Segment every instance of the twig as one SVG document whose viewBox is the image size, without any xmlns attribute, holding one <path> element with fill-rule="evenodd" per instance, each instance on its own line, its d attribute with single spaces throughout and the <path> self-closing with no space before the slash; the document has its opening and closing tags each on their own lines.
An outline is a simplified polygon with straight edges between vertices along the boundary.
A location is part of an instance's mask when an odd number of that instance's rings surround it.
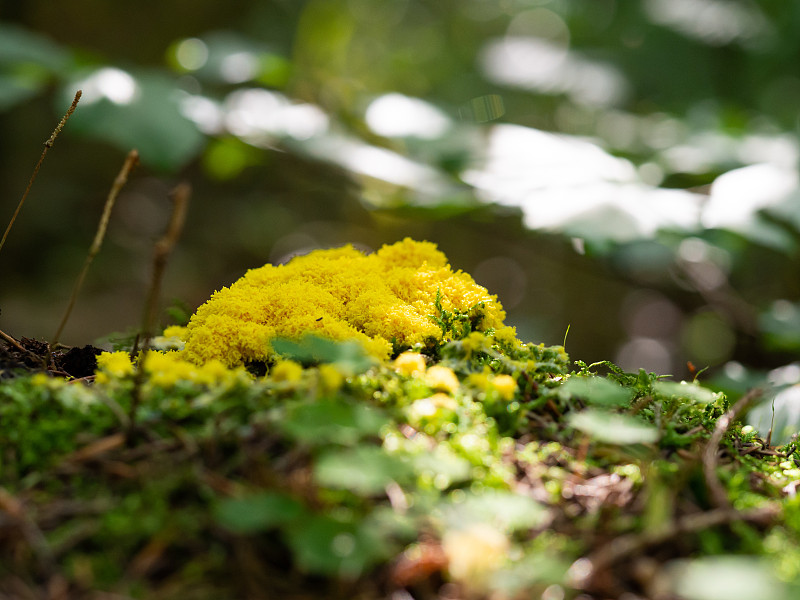
<svg viewBox="0 0 800 600">
<path fill-rule="evenodd" d="M 49 138 L 44 144 L 44 148 L 30 178 L 27 186 L 5 231 L 0 241 L 0 252 L 5 243 L 7 237 L 25 201 L 36 178 L 39 170 L 48 151 L 54 144 L 55 140 L 76 108 L 82 94 L 82 90 L 78 90 L 69 108 Z"/>
<path fill-rule="evenodd" d="M 191 187 L 186 183 L 181 183 L 172 192 L 173 209 L 165 235 L 156 243 L 153 261 L 154 266 L 150 289 L 145 308 L 143 320 L 143 334 L 144 338 L 142 348 L 144 352 L 149 346 L 155 321 L 160 290 L 163 273 L 169 256 L 177 242 L 181 234 L 191 193 Z"/>
<path fill-rule="evenodd" d="M 34 353 L 24 347 L 15 339 L 11 336 L 7 334 L 0 330 L 0 336 L 10 344 L 17 348 L 19 350 L 35 357 L 38 359 L 39 357 Z"/>
<path fill-rule="evenodd" d="M 91 264 L 100 249 L 104 239 L 113 206 L 130 173 L 138 161 L 138 151 L 134 149 L 129 152 L 121 169 L 113 183 L 106 200 L 101 218 L 91 247 L 74 286 L 66 309 L 56 332 L 50 345 L 51 348 L 56 346 L 72 311 L 78 294 Z"/>
<path fill-rule="evenodd" d="M 128 434 L 128 440 L 131 441 L 136 425 L 136 414 L 141 398 L 141 387 L 144 377 L 144 367 L 155 322 L 162 277 L 169 255 L 178 241 L 182 230 L 191 193 L 191 186 L 187 183 L 181 183 L 172 191 L 173 208 L 168 226 L 164 235 L 155 245 L 153 261 L 153 274 L 143 316 L 142 329 L 143 342 L 137 365 L 132 396 Z"/>
<path fill-rule="evenodd" d="M 713 504 L 719 508 L 730 508 L 730 503 L 725 490 L 720 482 L 716 472 L 718 457 L 719 445 L 725 433 L 734 419 L 748 404 L 762 393 L 760 389 L 752 389 L 741 398 L 724 414 L 717 420 L 714 430 L 702 454 L 704 476 L 706 481 Z"/>
</svg>

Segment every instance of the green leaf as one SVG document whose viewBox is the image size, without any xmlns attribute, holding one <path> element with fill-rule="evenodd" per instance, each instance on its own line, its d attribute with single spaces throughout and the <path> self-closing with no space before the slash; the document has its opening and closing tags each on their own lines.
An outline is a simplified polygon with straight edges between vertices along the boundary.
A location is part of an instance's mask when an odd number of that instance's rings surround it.
<svg viewBox="0 0 800 600">
<path fill-rule="evenodd" d="M 626 388 L 611 380 L 595 376 L 588 377 L 570 377 L 559 389 L 559 395 L 564 399 L 573 396 L 585 399 L 588 404 L 603 406 L 629 406 L 635 393 L 634 389 Z"/>
<path fill-rule="evenodd" d="M 63 74 L 68 68 L 71 58 L 69 52 L 46 38 L 9 24 L 0 24 L 0 111 L 4 111 L 42 91 L 52 77 Z M 61 114 L 69 106 L 71 99 L 61 108 Z"/>
<path fill-rule="evenodd" d="M 651 443 L 657 441 L 659 434 L 655 427 L 631 416 L 623 415 L 590 409 L 579 413 L 571 414 L 568 418 L 569 425 L 580 431 L 584 432 L 597 441 L 620 445 L 642 443 Z"/>
<path fill-rule="evenodd" d="M 381 411 L 364 404 L 349 403 L 339 399 L 323 399 L 312 402 L 306 402 L 290 405 L 278 424 L 290 435 L 300 441 L 314 445 L 329 443 L 351 445 L 368 436 L 377 435 L 388 419 Z"/>
<path fill-rule="evenodd" d="M 314 474 L 317 483 L 325 487 L 337 489 L 346 489 L 363 496 L 369 496 L 382 493 L 387 485 L 394 481 L 407 479 L 411 472 L 410 467 L 399 459 L 386 453 L 380 446 L 358 446 L 351 449 L 333 451 L 322 455 L 315 463 Z"/>
<path fill-rule="evenodd" d="M 463 527 L 467 523 L 489 523 L 508 531 L 533 528 L 542 524 L 548 516 L 548 510 L 543 505 L 529 497 L 502 490 L 488 490 L 479 494 L 470 494 L 464 499 L 456 502 L 449 500 L 444 506 L 445 518 L 455 526 Z"/>
<path fill-rule="evenodd" d="M 792 303 L 785 300 L 777 300 L 770 308 L 759 316 L 759 328 L 764 335 L 764 339 L 769 348 L 777 351 L 792 352 L 800 351 L 800 303 Z"/>
<path fill-rule="evenodd" d="M 756 557 L 736 556 L 717 556 L 690 560 L 673 562 L 668 570 L 668 577 L 675 595 L 688 600 L 752 600 L 758 598 L 767 598 L 771 600 L 787 600 L 796 597 L 790 593 L 787 585 L 776 576 L 768 563 Z"/>
<path fill-rule="evenodd" d="M 53 73 L 57 73 L 66 67 L 71 59 L 68 51 L 45 37 L 16 26 L 5 23 L 0 23 L 0 65 L 36 65 Z"/>
<path fill-rule="evenodd" d="M 233 532 L 246 534 L 263 531 L 296 519 L 303 513 L 303 506 L 296 501 L 280 493 L 266 492 L 240 498 L 223 499 L 215 507 L 214 514 L 218 523 L 225 528 Z"/>
<path fill-rule="evenodd" d="M 654 393 L 666 398 L 681 398 L 686 399 L 698 404 L 708 404 L 717 400 L 721 395 L 709 389 L 694 383 L 680 382 L 658 381 L 653 384 Z"/>
<path fill-rule="evenodd" d="M 438 444 L 432 452 L 425 452 L 413 457 L 413 466 L 415 471 L 420 474 L 426 474 L 432 477 L 441 476 L 446 477 L 450 484 L 466 480 L 470 477 L 472 466 L 468 460 L 458 455 L 448 446 L 444 444 Z"/>
<path fill-rule="evenodd" d="M 181 97 L 173 80 L 157 72 L 125 72 L 118 69 L 102 68 L 84 72 L 74 77 L 63 87 L 59 103 L 68 105 L 77 89 L 83 89 L 84 93 L 79 108 L 70 120 L 70 129 L 107 142 L 126 153 L 133 148 L 138 149 L 142 163 L 166 171 L 176 171 L 200 153 L 206 138 L 194 124 L 182 114 L 180 106 Z"/>
<path fill-rule="evenodd" d="M 348 374 L 357 374 L 366 370 L 374 363 L 362 346 L 356 341 L 339 342 L 313 335 L 307 335 L 298 341 L 281 338 L 272 339 L 270 343 L 275 352 L 285 358 L 299 362 L 305 365 L 314 365 L 322 363 L 332 363 Z"/>
</svg>

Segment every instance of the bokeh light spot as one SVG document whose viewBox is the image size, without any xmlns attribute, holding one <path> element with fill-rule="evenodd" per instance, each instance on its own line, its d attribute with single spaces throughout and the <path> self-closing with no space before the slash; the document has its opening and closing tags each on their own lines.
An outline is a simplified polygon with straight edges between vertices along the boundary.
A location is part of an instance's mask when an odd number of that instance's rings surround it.
<svg viewBox="0 0 800 600">
<path fill-rule="evenodd" d="M 207 45 L 201 40 L 197 38 L 188 38 L 183 40 L 176 46 L 174 54 L 176 60 L 180 67 L 188 71 L 195 71 L 203 67 L 207 62 L 209 54 Z"/>
</svg>

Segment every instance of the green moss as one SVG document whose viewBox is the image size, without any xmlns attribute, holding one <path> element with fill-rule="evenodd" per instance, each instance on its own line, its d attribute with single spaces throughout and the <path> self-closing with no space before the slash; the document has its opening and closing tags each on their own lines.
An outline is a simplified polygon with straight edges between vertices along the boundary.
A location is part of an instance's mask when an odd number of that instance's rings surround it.
<svg viewBox="0 0 800 600">
<path fill-rule="evenodd" d="M 715 511 L 702 463 L 702 451 L 730 400 L 694 386 L 662 386 L 660 377 L 644 372 L 628 374 L 608 363 L 571 367 L 563 348 L 521 343 L 508 335 L 448 327 L 452 336 L 427 354 L 428 368 L 436 364 L 457 377 L 457 388 L 438 388 L 423 372 L 410 376 L 389 363 L 362 359 L 346 344 L 324 343 L 325 352 L 307 361 L 297 377 L 246 376 L 193 379 L 192 372 L 145 382 L 135 417 L 141 431 L 127 443 L 112 443 L 104 450 L 95 444 L 125 432 L 118 413 L 131 411 L 132 375 L 125 369 L 92 386 L 62 382 L 39 375 L 18 377 L 0 384 L 0 486 L 27 510 L 75 597 L 99 589 L 139 597 L 192 594 L 199 588 L 238 598 L 258 589 L 282 590 L 289 597 L 324 588 L 326 597 L 353 597 L 358 589 L 383 594 L 404 586 L 432 585 L 449 577 L 445 562 L 431 561 L 419 580 L 407 581 L 395 572 L 418 548 L 460 535 L 475 535 L 476 548 L 491 538 L 507 545 L 507 561 L 485 567 L 493 574 L 454 582 L 478 596 L 499 588 L 534 595 L 553 583 L 568 585 L 567 569 L 574 560 L 600 552 L 618 536 L 660 536 L 661 542 L 641 545 L 640 554 L 657 564 L 694 555 L 757 554 L 773 557 L 783 578 L 796 578 L 800 561 L 800 504 L 780 491 L 795 477 L 795 446 L 781 458 L 742 450 L 762 445 L 757 436 L 733 423 L 721 442 L 715 472 L 733 508 L 743 514 L 780 502 L 783 511 L 770 522 L 735 520 L 669 537 L 681 517 Z M 0 545 L 0 591 L 13 575 L 35 587 L 42 570 L 41 551 L 7 524 L 0 527 L 8 543 Z M 534 524 L 510 527 L 503 519 L 515 505 L 494 506 L 500 497 L 530 501 L 546 530 Z M 655 442 L 626 437 L 626 428 L 611 436 L 595 429 L 617 421 L 649 428 Z M 643 591 L 625 575 L 626 559 L 604 568 L 636 594 Z M 512 377 L 512 397 L 501 396 L 487 383 L 499 375 Z M 591 424 L 575 427 L 574 414 Z M 496 535 L 482 538 L 487 527 Z M 530 576 L 531 564 L 542 570 Z"/>
</svg>

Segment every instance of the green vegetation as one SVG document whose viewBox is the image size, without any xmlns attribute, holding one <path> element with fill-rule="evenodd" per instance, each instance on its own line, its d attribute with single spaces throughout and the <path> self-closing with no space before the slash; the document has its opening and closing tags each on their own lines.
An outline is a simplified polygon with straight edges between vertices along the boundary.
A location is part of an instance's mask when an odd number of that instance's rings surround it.
<svg viewBox="0 0 800 600">
<path fill-rule="evenodd" d="M 610 364 L 571 364 L 562 347 L 545 347 L 450 325 L 469 321 L 468 313 L 438 314 L 447 335 L 428 356 L 407 353 L 392 362 L 377 362 L 356 345 L 307 337 L 302 343 L 274 343 L 282 357 L 266 377 L 256 378 L 241 371 L 203 382 L 186 372 L 145 382 L 131 432 L 127 415 L 131 409 L 134 375 L 105 358 L 94 386 L 41 373 L 17 373 L 0 384 L 0 439 L 5 440 L 0 458 L 0 589 L 6 594 L 32 597 L 56 586 L 73 598 L 90 597 L 99 590 L 134 598 L 208 598 L 279 597 L 380 598 L 405 590 L 415 598 L 482 597 L 522 598 L 544 593 L 586 598 L 618 597 L 625 590 L 649 598 L 670 589 L 691 598 L 706 598 L 699 586 L 711 576 L 758 583 L 769 598 L 790 598 L 800 587 L 800 505 L 792 491 L 800 476 L 800 452 L 794 443 L 774 449 L 732 418 L 743 406 L 696 383 L 674 383 L 649 373 L 627 374 Z"/>
<path fill-rule="evenodd" d="M 20 197 L 25 174 L 65 127 L 27 202 L 30 183 L 0 242 L 0 594 L 12 598 L 348 598 L 403 600 L 637 600 L 793 599 L 800 596 L 800 415 L 800 218 L 797 57 L 800 5 L 763 0 L 255 0 L 158 4 L 158 8 L 85 0 L 62 2 L 9 2 L 0 24 L 0 187 L 7 198 Z M 339 286 L 333 303 L 325 269 L 285 261 L 316 248 L 376 249 L 407 237 L 435 240 L 452 258 L 451 275 L 467 287 L 450 295 L 437 279 L 386 291 L 380 269 Z M 217 324 L 206 328 L 195 315 L 193 342 L 185 338 L 192 309 L 250 266 L 268 264 L 262 274 L 288 276 L 280 304 L 268 289 L 265 302 L 286 310 L 268 327 L 250 311 L 255 289 L 242 283 L 206 310 Z M 190 188 L 176 187 L 171 218 L 163 201 L 172 176 L 192 182 L 193 206 L 181 244 L 177 245 Z M 155 337 L 161 299 L 181 298 L 169 314 L 175 325 Z M 488 300 L 462 294 L 474 283 L 498 295 L 508 319 Z M 42 143 L 80 88 L 84 92 L 74 115 Z M 108 354 L 85 344 L 125 327 Z M 521 343 L 561 340 L 569 330 L 569 360 L 564 347 Z M 102 213 L 99 201 L 127 153 Z M 169 220 L 151 265 L 150 242 Z M 367 352 L 353 330 L 380 344 Z M 102 222 L 86 258 L 95 216 Z M 424 303 L 402 294 L 424 288 Z M 153 267 L 146 299 L 141 283 Z M 392 327 L 379 321 L 393 310 Z"/>
</svg>

